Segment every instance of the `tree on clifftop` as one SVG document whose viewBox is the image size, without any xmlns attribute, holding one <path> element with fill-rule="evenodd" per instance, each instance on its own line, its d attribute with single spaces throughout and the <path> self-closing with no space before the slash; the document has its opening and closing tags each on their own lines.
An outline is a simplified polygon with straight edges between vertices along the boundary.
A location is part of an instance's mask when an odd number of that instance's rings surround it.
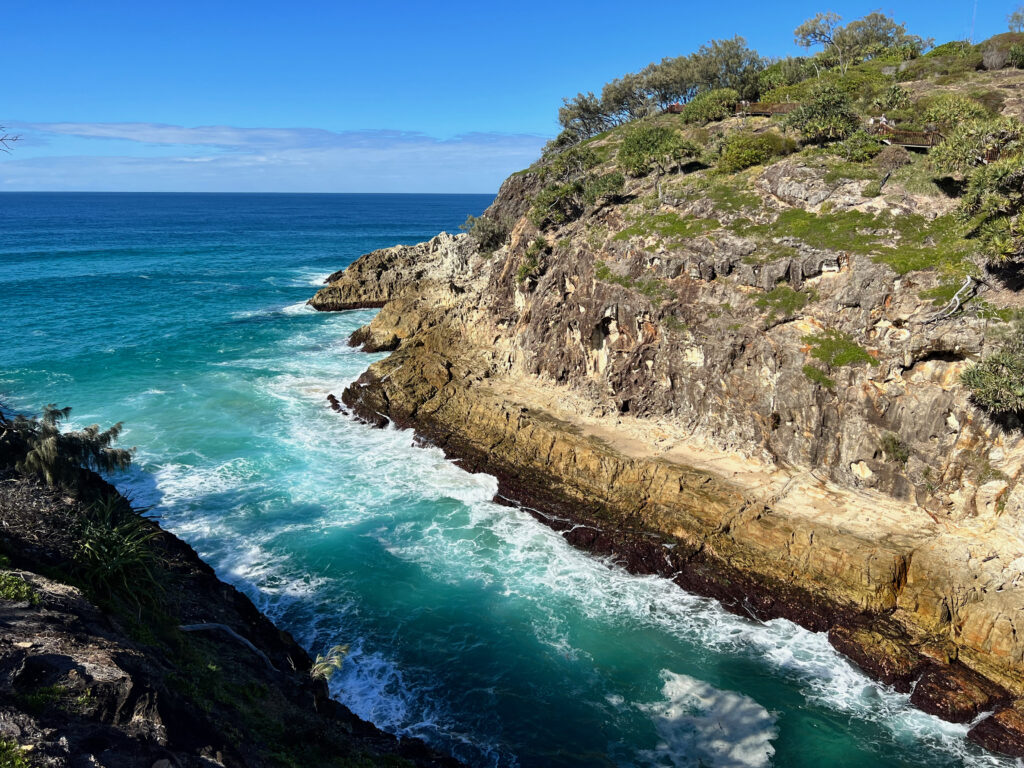
<svg viewBox="0 0 1024 768">
<path fill-rule="evenodd" d="M 913 58 L 930 46 L 932 41 L 907 33 L 906 26 L 879 12 L 874 12 L 840 27 L 841 17 L 833 12 L 819 14 L 806 21 L 794 30 L 795 41 L 799 46 L 810 49 L 816 46 L 823 46 L 821 55 L 827 60 L 832 60 L 844 75 L 851 64 L 863 59 L 894 51 L 902 51 L 902 58 Z"/>
<path fill-rule="evenodd" d="M 1016 10 L 1007 16 L 1007 19 L 1009 31 L 1017 33 L 1024 32 L 1024 5 L 1020 5 Z"/>
</svg>

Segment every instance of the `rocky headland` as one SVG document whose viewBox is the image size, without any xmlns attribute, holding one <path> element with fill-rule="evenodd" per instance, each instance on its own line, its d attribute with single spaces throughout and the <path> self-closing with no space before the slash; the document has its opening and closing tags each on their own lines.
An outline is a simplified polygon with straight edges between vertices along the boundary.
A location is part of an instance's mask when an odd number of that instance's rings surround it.
<svg viewBox="0 0 1024 768">
<path fill-rule="evenodd" d="M 909 153 L 888 170 L 869 158 L 851 162 L 834 148 L 810 146 L 728 173 L 707 158 L 733 134 L 784 133 L 770 117 L 726 117 L 695 129 L 676 114 L 658 114 L 638 123 L 679 132 L 706 149 L 698 160 L 663 172 L 625 170 L 620 153 L 633 125 L 606 131 L 569 150 L 550 151 L 532 167 L 510 177 L 472 232 L 371 252 L 330 278 L 310 303 L 324 312 L 379 306 L 379 314 L 350 340 L 368 350 L 392 350 L 340 395 L 345 406 L 367 423 L 411 428 L 467 469 L 497 476 L 500 499 L 523 505 L 577 546 L 616 558 L 633 572 L 659 574 L 755 619 L 783 617 L 828 634 L 833 645 L 871 675 L 911 695 L 916 706 L 948 720 L 973 724 L 969 738 L 993 750 L 1024 757 L 1024 441 L 1019 418 L 979 408 L 960 374 L 1007 342 L 1024 302 L 1019 271 L 980 260 L 955 218 L 963 185 L 934 171 L 926 154 Z M 558 210 L 551 183 L 573 185 L 565 154 L 587 152 L 588 180 L 626 171 L 613 194 L 586 195 Z M 1024 72 L 972 72 L 969 86 L 990 92 L 1004 117 L 1020 117 Z M 914 98 L 946 87 L 923 79 L 904 83 Z"/>
</svg>

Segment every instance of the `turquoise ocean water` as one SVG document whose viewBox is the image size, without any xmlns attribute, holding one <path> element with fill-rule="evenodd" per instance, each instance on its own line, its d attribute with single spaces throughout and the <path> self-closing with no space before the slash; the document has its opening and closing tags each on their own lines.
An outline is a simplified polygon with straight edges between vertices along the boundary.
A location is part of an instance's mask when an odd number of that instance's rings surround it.
<svg viewBox="0 0 1024 768">
<path fill-rule="evenodd" d="M 423 240 L 484 210 L 487 196 L 0 194 L 0 398 L 16 408 L 37 409 L 47 401 L 74 406 L 74 424 L 126 422 L 124 444 L 138 446 L 137 469 L 116 480 L 285 628 L 311 651 L 349 642 L 353 651 L 331 685 L 339 701 L 386 730 L 420 737 L 476 766 L 1011 766 L 964 741 L 966 730 L 912 710 L 906 697 L 871 682 L 833 652 L 825 639 L 781 620 L 763 624 L 737 617 L 658 578 L 637 577 L 573 549 L 525 513 L 492 503 L 495 479 L 463 472 L 435 449 L 415 448 L 409 432 L 370 429 L 330 410 L 325 402 L 378 358 L 346 347 L 347 334 L 373 317 L 370 311 L 316 314 L 303 305 L 326 275 L 373 248 Z"/>
</svg>

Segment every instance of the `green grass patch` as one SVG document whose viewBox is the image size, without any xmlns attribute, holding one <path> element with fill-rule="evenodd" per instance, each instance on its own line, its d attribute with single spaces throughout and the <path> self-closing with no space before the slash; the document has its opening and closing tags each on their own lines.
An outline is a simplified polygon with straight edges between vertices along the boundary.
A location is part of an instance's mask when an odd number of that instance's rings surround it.
<svg viewBox="0 0 1024 768">
<path fill-rule="evenodd" d="M 688 324 L 671 314 L 663 319 L 664 326 L 669 330 L 678 333 L 686 333 L 689 329 Z"/>
<path fill-rule="evenodd" d="M 869 164 L 843 161 L 830 166 L 824 177 L 825 182 L 832 183 L 845 180 L 877 180 L 879 177 L 878 169 L 874 166 Z"/>
<path fill-rule="evenodd" d="M 811 381 L 827 389 L 833 389 L 835 386 L 835 381 L 826 375 L 826 373 L 814 365 L 807 364 L 802 367 L 803 374 Z"/>
<path fill-rule="evenodd" d="M 862 347 L 857 344 L 850 335 L 836 329 L 828 329 L 821 334 L 804 336 L 803 341 L 812 346 L 811 356 L 825 363 L 831 367 L 839 367 L 861 363 L 867 363 L 873 366 L 878 366 L 879 362 Z"/>
<path fill-rule="evenodd" d="M 616 233 L 612 239 L 618 241 L 624 241 L 634 237 L 656 236 L 662 239 L 686 239 L 696 237 L 719 227 L 719 223 L 716 219 L 684 218 L 674 212 L 644 214 L 637 218 L 627 227 Z"/>
<path fill-rule="evenodd" d="M 781 213 L 772 223 L 760 224 L 739 220 L 729 226 L 739 235 L 769 239 L 795 236 L 811 247 L 825 250 L 844 251 L 874 256 L 875 260 L 887 264 L 900 274 L 936 267 L 953 276 L 967 274 L 972 267 L 968 259 L 971 252 L 970 244 L 963 237 L 963 228 L 951 214 L 931 220 L 919 215 L 873 214 L 857 211 L 816 214 L 799 209 L 791 209 Z"/>
<path fill-rule="evenodd" d="M 813 291 L 809 293 L 797 291 L 788 285 L 779 285 L 768 292 L 757 296 L 754 301 L 755 305 L 760 309 L 769 313 L 769 317 L 773 319 L 777 316 L 788 317 L 794 315 L 805 307 L 809 301 L 813 301 L 816 297 Z"/>
<path fill-rule="evenodd" d="M 0 599 L 18 602 L 28 601 L 32 606 L 39 605 L 40 599 L 38 593 L 18 574 L 8 571 L 0 572 Z"/>
<path fill-rule="evenodd" d="M 679 186 L 670 188 L 671 192 L 682 196 L 689 201 L 707 199 L 714 203 L 716 209 L 728 213 L 742 213 L 755 211 L 761 207 L 762 203 L 761 197 L 747 189 L 745 175 L 741 174 L 724 181 L 721 177 L 703 176 L 692 176 Z"/>
<path fill-rule="evenodd" d="M 676 296 L 675 292 L 660 279 L 654 278 L 647 280 L 638 280 L 614 274 L 608 266 L 602 261 L 596 261 L 595 266 L 595 277 L 602 282 L 616 284 L 639 293 L 647 297 L 653 305 L 658 306 L 665 300 Z"/>
<path fill-rule="evenodd" d="M 948 196 L 936 182 L 936 177 L 940 175 L 932 167 L 926 155 L 912 154 L 911 163 L 896 170 L 892 174 L 889 181 L 889 185 L 899 185 L 908 193 L 921 195 L 930 197 L 943 198 Z"/>
</svg>

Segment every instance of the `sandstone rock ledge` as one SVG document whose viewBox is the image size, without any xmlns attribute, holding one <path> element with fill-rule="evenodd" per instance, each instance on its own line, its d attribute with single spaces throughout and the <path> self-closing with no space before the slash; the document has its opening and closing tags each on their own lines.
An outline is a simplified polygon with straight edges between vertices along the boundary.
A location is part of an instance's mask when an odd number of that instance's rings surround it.
<svg viewBox="0 0 1024 768">
<path fill-rule="evenodd" d="M 408 427 L 471 471 L 488 471 L 499 479 L 499 499 L 521 504 L 579 548 L 615 556 L 630 571 L 663 575 L 690 591 L 718 598 L 728 610 L 762 619 L 786 617 L 814 631 L 827 631 L 832 644 L 872 676 L 912 695 L 914 705 L 950 721 L 969 722 L 990 711 L 969 733 L 974 741 L 996 751 L 1024 757 L 1024 598 L 1017 586 L 1024 577 L 1024 543 L 1018 526 L 1024 495 L 1015 481 L 1023 457 L 1019 444 L 985 422 L 960 393 L 949 392 L 970 328 L 946 326 L 913 335 L 918 348 L 957 351 L 906 355 L 880 350 L 884 368 L 855 372 L 824 396 L 801 377 L 785 378 L 807 358 L 779 348 L 833 312 L 832 322 L 886 321 L 876 304 L 895 314 L 915 302 L 886 269 L 864 259 L 865 278 L 847 265 L 816 277 L 822 309 L 788 324 L 725 329 L 707 320 L 717 333 L 670 332 L 655 322 L 658 309 L 622 282 L 611 285 L 598 279 L 594 246 L 572 240 L 565 258 L 552 257 L 539 278 L 515 279 L 516 249 L 527 240 L 529 226 L 520 220 L 509 244 L 490 257 L 478 254 L 467 236 L 440 235 L 428 243 L 373 252 L 342 272 L 310 302 L 318 309 L 344 310 L 379 303 L 382 311 L 351 340 L 373 350 L 395 350 L 344 391 L 342 401 L 356 416 L 372 424 Z M 959 477 L 917 501 L 904 473 L 865 448 L 874 431 L 902 419 L 922 455 L 947 482 L 965 439 L 974 453 L 1005 461 L 998 486 Z M 749 288 L 683 273 L 672 282 L 691 307 L 715 291 L 739 305 Z M 944 432 L 951 417 L 959 434 Z"/>
</svg>

